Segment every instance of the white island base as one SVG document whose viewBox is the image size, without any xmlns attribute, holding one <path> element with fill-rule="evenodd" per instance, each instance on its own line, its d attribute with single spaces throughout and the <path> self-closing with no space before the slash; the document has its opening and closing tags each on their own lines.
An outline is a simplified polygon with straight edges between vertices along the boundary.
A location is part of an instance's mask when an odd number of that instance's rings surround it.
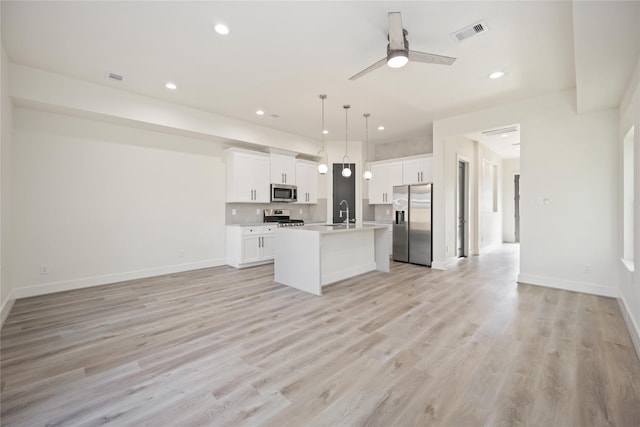
<svg viewBox="0 0 640 427">
<path fill-rule="evenodd" d="M 275 236 L 274 281 L 316 295 L 322 295 L 322 286 L 375 270 L 389 272 L 388 227 L 383 225 L 309 225 L 301 227 L 277 228 Z"/>
</svg>

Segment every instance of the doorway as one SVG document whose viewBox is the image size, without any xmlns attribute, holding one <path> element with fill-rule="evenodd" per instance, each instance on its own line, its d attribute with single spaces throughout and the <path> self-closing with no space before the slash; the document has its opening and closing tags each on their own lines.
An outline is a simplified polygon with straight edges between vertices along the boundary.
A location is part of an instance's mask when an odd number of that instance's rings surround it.
<svg viewBox="0 0 640 427">
<path fill-rule="evenodd" d="M 462 160 L 458 160 L 457 189 L 457 208 L 456 210 L 457 222 L 456 253 L 457 257 L 466 257 L 468 254 L 468 206 L 469 197 L 468 168 L 469 162 Z"/>
<path fill-rule="evenodd" d="M 520 175 L 515 173 L 514 178 L 514 208 L 515 230 L 515 242 L 518 243 L 520 242 L 520 205 L 519 207 L 520 199 Z"/>
</svg>

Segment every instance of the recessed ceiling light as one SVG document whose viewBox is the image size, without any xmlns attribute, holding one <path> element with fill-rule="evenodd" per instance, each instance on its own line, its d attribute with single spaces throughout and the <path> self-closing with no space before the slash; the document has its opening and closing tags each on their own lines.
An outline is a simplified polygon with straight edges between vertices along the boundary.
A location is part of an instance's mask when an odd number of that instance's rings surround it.
<svg viewBox="0 0 640 427">
<path fill-rule="evenodd" d="M 222 35 L 226 35 L 230 32 L 228 27 L 226 25 L 222 24 L 216 24 L 214 28 L 217 33 Z"/>
<path fill-rule="evenodd" d="M 490 79 L 497 79 L 502 77 L 506 74 L 505 73 L 501 71 L 498 71 L 491 73 L 489 76 Z"/>
<path fill-rule="evenodd" d="M 322 133 L 326 135 L 327 133 L 328 135 L 329 131 L 325 129 L 325 130 L 322 131 Z"/>
<path fill-rule="evenodd" d="M 379 126 L 378 129 L 379 131 L 383 131 L 385 129 L 384 126 Z"/>
<path fill-rule="evenodd" d="M 256 114 L 261 116 L 265 114 L 263 110 L 258 110 L 257 109 Z"/>
<path fill-rule="evenodd" d="M 501 137 L 504 138 L 508 137 L 510 135 L 506 134 L 502 134 Z"/>
<path fill-rule="evenodd" d="M 176 84 L 169 82 L 167 83 L 166 83 L 165 87 L 168 89 L 172 90 L 176 90 L 177 88 Z"/>
</svg>

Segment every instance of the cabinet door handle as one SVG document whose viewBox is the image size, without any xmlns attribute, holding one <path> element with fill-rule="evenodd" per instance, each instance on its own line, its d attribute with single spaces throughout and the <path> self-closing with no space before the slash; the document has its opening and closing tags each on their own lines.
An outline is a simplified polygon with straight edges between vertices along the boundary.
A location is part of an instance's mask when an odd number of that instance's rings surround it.
<svg viewBox="0 0 640 427">
<path fill-rule="evenodd" d="M 420 172 L 417 172 L 417 179 L 419 183 L 420 181 Z"/>
<path fill-rule="evenodd" d="M 284 173 L 284 181 L 286 184 L 287 180 L 287 175 L 288 174 Z"/>
</svg>

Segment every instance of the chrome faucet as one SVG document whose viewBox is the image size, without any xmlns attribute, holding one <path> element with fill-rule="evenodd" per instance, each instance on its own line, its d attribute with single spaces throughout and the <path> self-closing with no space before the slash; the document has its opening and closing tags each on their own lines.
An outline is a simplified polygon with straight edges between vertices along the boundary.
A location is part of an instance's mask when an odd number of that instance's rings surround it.
<svg viewBox="0 0 640 427">
<path fill-rule="evenodd" d="M 343 216 L 343 212 L 346 212 L 347 217 L 346 218 L 346 223 L 349 224 L 349 208 L 348 203 L 346 200 L 342 200 L 339 205 L 339 209 L 341 207 L 343 203 L 346 205 L 346 210 L 339 210 L 339 217 L 342 218 Z"/>
</svg>

